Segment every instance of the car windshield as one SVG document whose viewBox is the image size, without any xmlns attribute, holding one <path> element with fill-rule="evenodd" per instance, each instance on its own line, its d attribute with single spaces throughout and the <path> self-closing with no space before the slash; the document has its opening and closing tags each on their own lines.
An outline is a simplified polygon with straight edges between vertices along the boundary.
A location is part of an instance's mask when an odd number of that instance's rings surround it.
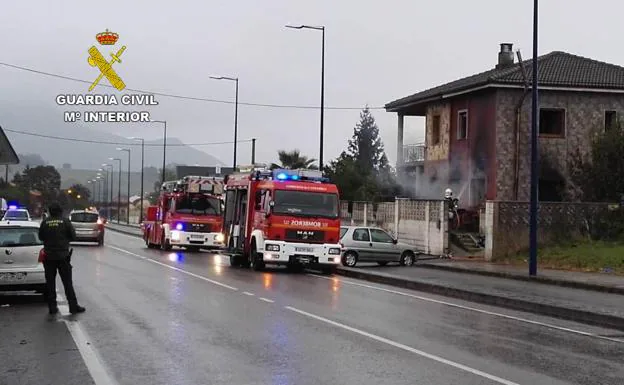
<svg viewBox="0 0 624 385">
<path fill-rule="evenodd" d="M 175 212 L 177 213 L 199 215 L 221 215 L 221 201 L 214 197 L 210 197 L 203 195 L 192 195 L 186 196 L 177 199 L 175 206 Z"/>
<path fill-rule="evenodd" d="M 11 210 L 7 211 L 4 217 L 5 221 L 6 219 L 17 220 L 22 220 L 27 221 L 28 219 L 28 214 L 26 211 L 16 210 Z"/>
<path fill-rule="evenodd" d="M 41 245 L 42 243 L 38 237 L 38 228 L 34 227 L 0 227 L 0 246 L 6 247 L 33 246 Z"/>
<path fill-rule="evenodd" d="M 87 223 L 95 223 L 99 219 L 99 215 L 95 213 L 80 212 L 78 213 L 72 213 L 70 216 L 70 221 L 74 222 Z"/>
<path fill-rule="evenodd" d="M 286 214 L 300 216 L 327 217 L 332 218 L 338 218 L 338 198 L 337 194 L 327 193 L 276 190 L 274 200 L 273 213 L 280 214 Z"/>
</svg>

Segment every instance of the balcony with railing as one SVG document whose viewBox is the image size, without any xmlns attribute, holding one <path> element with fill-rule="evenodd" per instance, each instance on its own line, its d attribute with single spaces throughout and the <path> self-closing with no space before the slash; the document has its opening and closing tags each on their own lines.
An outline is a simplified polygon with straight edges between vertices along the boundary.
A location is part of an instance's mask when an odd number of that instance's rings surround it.
<svg viewBox="0 0 624 385">
<path fill-rule="evenodd" d="M 425 159 L 425 148 L 426 148 L 424 143 L 420 143 L 416 144 L 409 144 L 403 146 L 403 164 L 407 166 L 411 166 L 420 165 L 424 163 Z"/>
</svg>

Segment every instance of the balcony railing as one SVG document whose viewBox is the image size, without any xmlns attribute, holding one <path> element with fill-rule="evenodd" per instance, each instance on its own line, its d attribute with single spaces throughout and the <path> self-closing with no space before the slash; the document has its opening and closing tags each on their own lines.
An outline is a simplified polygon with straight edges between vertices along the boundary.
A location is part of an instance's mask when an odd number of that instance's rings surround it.
<svg viewBox="0 0 624 385">
<path fill-rule="evenodd" d="M 403 146 L 403 160 L 404 164 L 409 164 L 420 163 L 425 161 L 425 146 L 423 142 L 419 144 L 411 144 Z"/>
</svg>

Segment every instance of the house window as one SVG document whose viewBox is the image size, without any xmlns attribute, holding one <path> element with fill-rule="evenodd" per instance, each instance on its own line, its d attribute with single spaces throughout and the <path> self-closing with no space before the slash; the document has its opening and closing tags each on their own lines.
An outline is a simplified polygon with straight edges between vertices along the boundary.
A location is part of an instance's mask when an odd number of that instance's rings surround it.
<svg viewBox="0 0 624 385">
<path fill-rule="evenodd" d="M 462 140 L 467 139 L 468 123 L 468 114 L 467 110 L 463 110 L 458 112 L 457 134 L 457 138 L 458 140 Z"/>
<path fill-rule="evenodd" d="M 561 137 L 565 136 L 565 109 L 552 109 L 544 108 L 540 109 L 539 126 L 539 132 L 540 136 Z"/>
<path fill-rule="evenodd" d="M 432 127 L 431 144 L 434 145 L 438 145 L 440 142 L 440 115 L 434 115 L 432 119 Z"/>
<path fill-rule="evenodd" d="M 616 127 L 617 123 L 617 112 L 612 110 L 608 110 L 610 111 L 605 111 L 605 119 L 604 123 L 605 131 L 608 131 Z"/>
</svg>

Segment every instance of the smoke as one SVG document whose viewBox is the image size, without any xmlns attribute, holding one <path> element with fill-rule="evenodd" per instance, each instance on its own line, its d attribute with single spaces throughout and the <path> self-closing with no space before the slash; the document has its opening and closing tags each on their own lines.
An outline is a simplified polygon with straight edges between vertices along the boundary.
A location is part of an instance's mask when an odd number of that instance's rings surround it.
<svg viewBox="0 0 624 385">
<path fill-rule="evenodd" d="M 488 167 L 495 167 L 489 158 L 488 149 L 493 149 L 491 141 L 495 137 L 488 137 L 485 129 L 487 122 L 486 109 L 476 108 L 472 112 L 469 130 L 470 135 L 467 141 L 461 143 L 457 141 L 451 144 L 448 158 L 439 160 L 429 160 L 426 153 L 424 165 L 409 168 L 405 175 L 399 178 L 399 182 L 406 194 L 415 199 L 443 199 L 445 191 L 449 187 L 453 192 L 453 196 L 459 199 L 459 208 L 468 208 L 485 202 L 487 186 L 487 174 L 492 175 Z"/>
</svg>

